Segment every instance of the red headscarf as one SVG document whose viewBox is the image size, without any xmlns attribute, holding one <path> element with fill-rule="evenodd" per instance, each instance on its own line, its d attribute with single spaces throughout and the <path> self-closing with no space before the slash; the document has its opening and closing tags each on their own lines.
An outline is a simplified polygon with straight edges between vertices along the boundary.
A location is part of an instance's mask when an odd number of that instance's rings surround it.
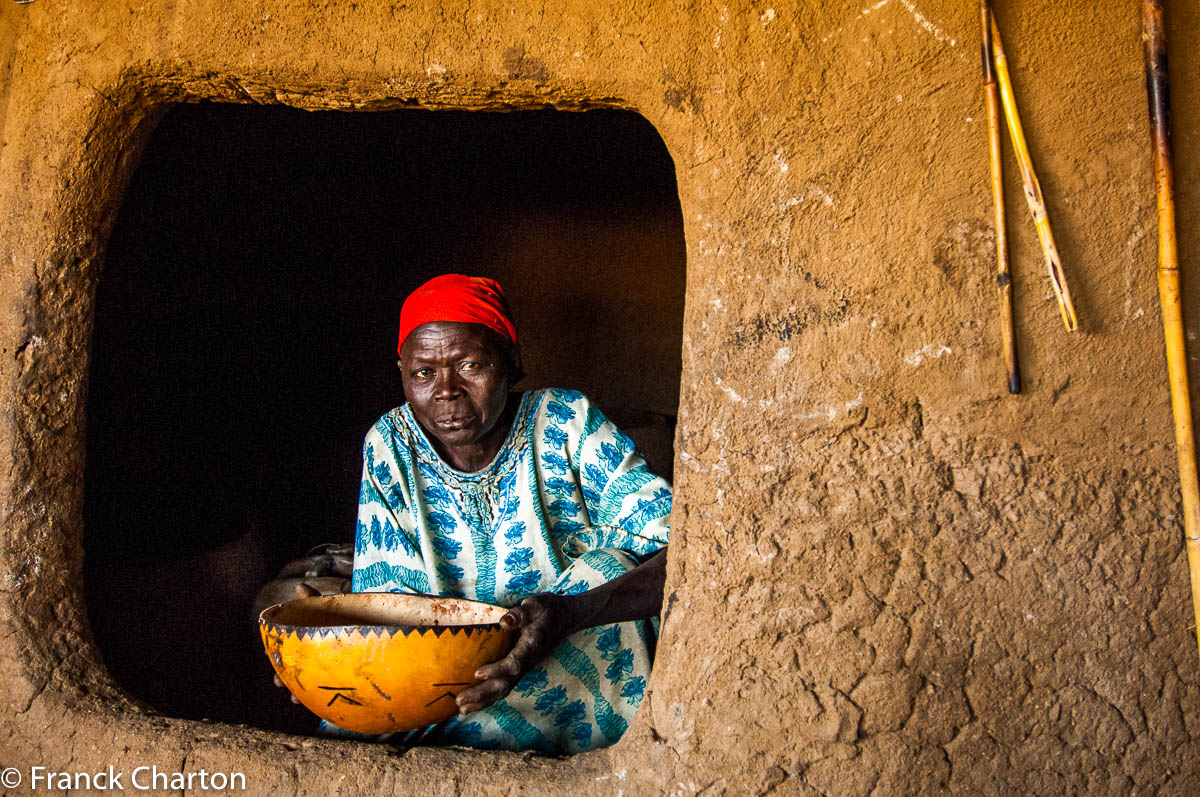
<svg viewBox="0 0 1200 797">
<path fill-rule="evenodd" d="M 412 331 L 423 324 L 440 321 L 461 322 L 480 324 L 498 333 L 516 346 L 517 335 L 501 286 L 495 280 L 458 274 L 446 274 L 432 279 L 413 291 L 403 303 L 400 316 L 398 351 Z"/>
</svg>

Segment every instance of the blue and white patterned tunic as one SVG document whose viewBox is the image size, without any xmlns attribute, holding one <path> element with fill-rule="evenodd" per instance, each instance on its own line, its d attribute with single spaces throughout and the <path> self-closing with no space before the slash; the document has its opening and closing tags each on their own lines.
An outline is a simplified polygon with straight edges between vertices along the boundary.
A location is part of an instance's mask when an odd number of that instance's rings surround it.
<svg viewBox="0 0 1200 797">
<path fill-rule="evenodd" d="M 613 580 L 668 543 L 671 485 L 650 471 L 630 440 L 579 392 L 545 388 L 523 394 L 508 437 L 491 464 L 471 474 L 450 468 L 438 455 L 406 404 L 385 414 L 366 435 L 352 582 L 354 591 L 416 592 L 472 599 L 507 607 L 541 591 L 575 594 Z M 509 696 L 482 711 L 462 716 L 423 732 L 422 741 L 552 753 L 575 752 L 609 745 L 621 737 L 641 702 L 650 669 L 653 628 L 643 621 L 590 628 L 567 639 L 541 664 L 525 675 Z"/>
</svg>

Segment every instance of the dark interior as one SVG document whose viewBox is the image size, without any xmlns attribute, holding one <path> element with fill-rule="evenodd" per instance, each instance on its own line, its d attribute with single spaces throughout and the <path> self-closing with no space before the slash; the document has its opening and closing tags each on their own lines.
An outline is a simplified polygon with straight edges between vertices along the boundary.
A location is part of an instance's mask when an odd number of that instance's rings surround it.
<svg viewBox="0 0 1200 797">
<path fill-rule="evenodd" d="M 673 419 L 678 400 L 685 264 L 682 220 L 671 158 L 653 126 L 632 112 L 306 112 L 288 108 L 205 104 L 175 107 L 161 123 L 131 181 L 110 239 L 97 297 L 90 364 L 85 505 L 85 587 L 92 629 L 110 672 L 128 691 L 163 713 L 310 733 L 316 720 L 273 687 L 250 605 L 255 593 L 282 565 L 320 542 L 347 542 L 353 537 L 362 435 L 377 417 L 403 401 L 394 353 L 399 306 L 408 291 L 447 270 L 496 277 L 510 296 L 522 340 L 529 387 L 554 384 L 585 390 L 638 440 L 655 467 L 670 476 Z"/>
</svg>

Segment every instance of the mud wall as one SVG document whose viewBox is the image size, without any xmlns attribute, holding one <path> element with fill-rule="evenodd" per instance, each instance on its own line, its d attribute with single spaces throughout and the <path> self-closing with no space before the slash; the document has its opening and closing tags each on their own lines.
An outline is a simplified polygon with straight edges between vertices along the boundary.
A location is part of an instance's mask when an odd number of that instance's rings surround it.
<svg viewBox="0 0 1200 797">
<path fill-rule="evenodd" d="M 1053 307 L 1012 171 L 1008 178 L 1019 337 L 1027 392 L 1004 396 L 990 270 L 989 199 L 973 5 L 935 0 L 693 6 L 640 3 L 222 4 L 193 0 L 164 5 L 38 2 L 0 7 L 0 218 L 2 398 L 3 536 L 0 547 L 0 765 L 245 770 L 253 793 L 358 791 L 528 793 L 931 793 L 948 790 L 1026 793 L 1194 792 L 1200 783 L 1198 666 L 1186 586 L 1152 266 L 1154 227 L 1136 5 L 1035 1 L 1003 4 L 1000 16 L 1027 128 L 1084 328 L 1067 337 Z M 146 136 L 169 105 L 202 98 L 326 109 L 609 107 L 636 109 L 659 130 L 676 165 L 688 257 L 673 544 L 660 658 L 637 724 L 614 749 L 564 761 L 440 750 L 389 751 L 153 716 L 127 700 L 106 675 L 91 644 L 80 593 L 82 426 L 92 305 L 109 225 Z M 1200 191 L 1195 4 L 1170 3 L 1184 267 L 1197 266 Z M 1190 281 L 1187 310 L 1200 314 L 1200 280 Z"/>
</svg>

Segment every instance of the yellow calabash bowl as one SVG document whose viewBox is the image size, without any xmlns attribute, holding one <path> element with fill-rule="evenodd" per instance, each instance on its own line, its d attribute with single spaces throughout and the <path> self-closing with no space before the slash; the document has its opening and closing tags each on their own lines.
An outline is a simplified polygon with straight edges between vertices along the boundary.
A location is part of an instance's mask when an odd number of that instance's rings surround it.
<svg viewBox="0 0 1200 797">
<path fill-rule="evenodd" d="M 259 617 L 260 632 L 266 652 L 284 685 L 312 712 L 343 729 L 368 734 L 417 729 L 449 719 L 457 712 L 455 695 L 479 681 L 474 674 L 478 667 L 504 657 L 512 647 L 515 635 L 497 625 L 506 608 L 467 600 L 395 593 L 356 593 L 306 598 L 267 608 Z"/>
</svg>

